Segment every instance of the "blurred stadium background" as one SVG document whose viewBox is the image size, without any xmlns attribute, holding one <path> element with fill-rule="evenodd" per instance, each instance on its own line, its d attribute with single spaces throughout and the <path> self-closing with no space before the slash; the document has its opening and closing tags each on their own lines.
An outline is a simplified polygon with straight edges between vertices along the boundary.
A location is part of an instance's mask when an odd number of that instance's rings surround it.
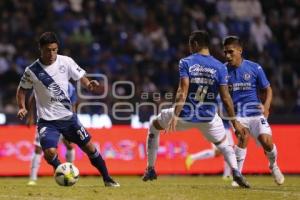
<svg viewBox="0 0 300 200">
<path fill-rule="evenodd" d="M 23 121 L 19 121 L 16 117 L 17 110 L 15 94 L 20 78 L 25 68 L 38 57 L 37 39 L 43 31 L 53 31 L 58 34 L 60 41 L 60 53 L 71 56 L 76 62 L 90 73 L 104 74 L 108 79 L 108 94 L 104 99 L 79 99 L 78 103 L 87 102 L 103 103 L 109 107 L 107 114 L 100 106 L 85 106 L 81 111 L 83 124 L 88 127 L 105 127 L 109 129 L 92 129 L 91 132 L 100 143 L 102 152 L 113 172 L 117 174 L 141 174 L 146 164 L 145 153 L 146 126 L 150 116 L 155 112 L 151 106 L 141 106 L 125 113 L 120 111 L 117 115 L 127 120 L 121 120 L 112 116 L 111 109 L 116 103 L 122 102 L 134 105 L 150 102 L 158 106 L 173 101 L 173 95 L 178 85 L 178 60 L 188 54 L 187 40 L 191 31 L 197 29 L 207 29 L 212 37 L 212 55 L 224 61 L 221 44 L 223 37 L 233 34 L 238 35 L 245 41 L 244 57 L 261 63 L 270 81 L 274 92 L 270 121 L 274 131 L 274 138 L 279 150 L 279 160 L 285 173 L 300 173 L 300 161 L 295 159 L 299 155 L 300 129 L 300 69 L 299 65 L 300 33 L 300 0 L 274 0 L 270 1 L 246 0 L 165 0 L 159 1 L 149 0 L 145 1 L 141 0 L 33 0 L 29 1 L 17 0 L 0 0 L 0 158 L 1 166 L 0 175 L 28 175 L 34 132 L 34 128 L 26 128 Z M 161 144 L 159 162 L 164 163 L 159 173 L 187 173 L 184 169 L 184 159 L 187 153 L 210 147 L 210 145 L 192 131 L 185 135 L 180 133 L 170 136 L 163 136 Z M 245 170 L 249 173 L 268 173 L 267 163 L 262 151 L 257 148 L 252 140 L 249 152 L 249 158 L 245 165 Z M 195 166 L 193 173 L 220 173 L 222 169 L 221 159 L 214 159 Z M 40 174 L 51 175 L 51 168 L 43 162 Z M 117 95 L 122 96 L 134 94 L 130 99 L 115 98 L 111 91 L 113 87 Z M 82 173 L 91 174 L 96 173 L 86 165 Z M 131 81 L 135 87 L 121 82 L 115 86 L 116 81 Z M 79 152 L 76 163 L 83 166 Z M 61 156 L 65 151 L 61 146 Z M 129 108 L 123 105 L 124 109 Z M 17 170 L 15 166 L 20 166 Z"/>
</svg>

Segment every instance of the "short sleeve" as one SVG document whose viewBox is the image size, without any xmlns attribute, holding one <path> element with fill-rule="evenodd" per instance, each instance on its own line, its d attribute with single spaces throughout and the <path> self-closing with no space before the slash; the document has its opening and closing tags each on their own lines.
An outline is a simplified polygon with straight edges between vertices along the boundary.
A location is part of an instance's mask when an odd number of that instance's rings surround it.
<svg viewBox="0 0 300 200">
<path fill-rule="evenodd" d="M 184 61 L 182 60 L 180 60 L 179 63 L 179 74 L 180 78 L 187 77 L 189 77 L 188 68 L 188 67 Z"/>
<path fill-rule="evenodd" d="M 86 71 L 84 70 L 79 66 L 77 64 L 72 58 L 68 57 L 68 64 L 69 74 L 69 78 L 71 78 L 75 81 L 79 80 L 80 79 L 85 75 Z"/>
<path fill-rule="evenodd" d="M 257 68 L 257 83 L 259 88 L 262 89 L 267 88 L 270 84 L 264 72 L 262 67 L 258 65 Z"/>
<path fill-rule="evenodd" d="M 22 76 L 20 81 L 19 86 L 24 89 L 32 89 L 33 85 L 33 79 L 32 74 L 29 69 L 28 66 L 25 70 L 25 71 Z"/>
<path fill-rule="evenodd" d="M 220 65 L 218 72 L 217 70 L 218 75 L 217 76 L 218 80 L 217 80 L 219 85 L 227 85 L 228 83 L 228 74 L 227 69 L 225 65 Z"/>
</svg>

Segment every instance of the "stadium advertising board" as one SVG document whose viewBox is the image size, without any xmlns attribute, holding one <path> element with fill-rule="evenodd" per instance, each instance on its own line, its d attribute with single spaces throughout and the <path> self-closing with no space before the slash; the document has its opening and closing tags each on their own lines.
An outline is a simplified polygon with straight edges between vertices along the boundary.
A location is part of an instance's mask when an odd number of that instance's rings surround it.
<svg viewBox="0 0 300 200">
<path fill-rule="evenodd" d="M 126 175 L 143 174 L 146 164 L 146 129 L 133 129 L 129 126 L 113 126 L 112 128 L 106 129 L 88 129 L 106 161 L 111 174 L 121 174 Z M 223 162 L 221 157 L 208 160 L 197 161 L 188 172 L 185 168 L 185 159 L 187 154 L 196 152 L 210 147 L 210 143 L 206 142 L 197 129 L 169 134 L 161 134 L 160 144 L 158 152 L 157 171 L 160 174 L 212 174 L 221 173 L 223 168 Z M 33 142 L 34 139 L 35 127 L 29 128 L 25 126 L 0 126 L 0 176 L 19 176 L 28 175 L 32 153 L 34 149 Z M 272 125 L 273 137 L 278 149 L 278 161 L 281 168 L 284 173 L 300 173 L 300 160 L 296 159 L 300 151 L 300 125 Z M 248 148 L 248 154 L 244 166 L 244 173 L 269 173 L 267 161 L 261 148 L 256 145 L 252 138 Z M 76 156 L 75 165 L 79 168 L 81 175 L 93 175 L 98 173 L 89 163 L 89 160 L 80 149 L 76 146 Z M 52 167 L 47 164 L 43 158 L 40 170 L 38 175 L 53 175 Z M 66 150 L 63 144 L 59 144 L 59 154 L 61 161 L 64 161 L 64 155 Z"/>
</svg>

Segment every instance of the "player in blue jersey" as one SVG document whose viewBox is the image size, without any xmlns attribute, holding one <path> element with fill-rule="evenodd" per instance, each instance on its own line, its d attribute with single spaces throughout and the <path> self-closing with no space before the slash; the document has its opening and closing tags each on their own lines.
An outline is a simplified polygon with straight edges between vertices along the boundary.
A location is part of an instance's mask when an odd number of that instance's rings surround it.
<svg viewBox="0 0 300 200">
<path fill-rule="evenodd" d="M 105 186 L 110 187 L 119 187 L 120 185 L 111 178 L 108 172 L 105 162 L 100 153 L 91 140 L 91 136 L 81 124 L 78 119 L 77 115 L 73 112 L 70 98 L 67 92 L 69 80 L 80 81 L 83 86 L 92 92 L 96 90 L 99 84 L 96 80 L 90 80 L 85 76 L 86 72 L 71 58 L 67 56 L 58 55 L 58 47 L 59 43 L 55 33 L 51 32 L 45 32 L 40 37 L 39 42 L 40 58 L 35 61 L 29 66 L 25 70 L 20 82 L 16 93 L 19 110 L 17 115 L 21 120 L 27 115 L 26 103 L 26 95 L 32 88 L 35 96 L 38 121 L 37 125 L 41 146 L 43 150 L 46 161 L 55 169 L 61 164 L 57 152 L 57 144 L 61 134 L 69 141 L 78 145 L 87 155 L 91 163 L 101 174 Z"/>
<path fill-rule="evenodd" d="M 229 79 L 228 80 L 229 87 L 233 101 L 235 111 L 239 121 L 245 126 L 248 133 L 247 135 L 253 136 L 262 146 L 269 161 L 269 167 L 274 177 L 275 182 L 279 185 L 284 184 L 284 177 L 277 164 L 277 149 L 275 144 L 273 143 L 271 129 L 267 120 L 272 99 L 272 90 L 269 82 L 266 77 L 262 67 L 257 63 L 247 60 L 242 57 L 242 52 L 243 50 L 241 42 L 239 38 L 235 36 L 230 36 L 225 38 L 223 43 L 225 56 L 227 61 L 226 66 L 227 66 Z M 246 148 L 248 141 L 248 137 L 240 137 L 238 145 L 235 148 L 235 152 L 237 157 L 239 170 L 242 171 L 243 163 L 246 156 Z M 261 100 L 259 94 L 261 92 L 263 97 Z"/>
<path fill-rule="evenodd" d="M 154 168 L 159 140 L 159 130 L 165 130 L 169 132 L 177 130 L 185 130 L 191 128 L 198 128 L 207 140 L 215 144 L 222 153 L 232 170 L 234 180 L 242 187 L 251 187 L 238 170 L 237 163 L 233 148 L 229 144 L 222 121 L 217 112 L 217 97 L 219 92 L 225 107 L 230 117 L 232 117 L 232 124 L 241 135 L 244 127 L 235 119 L 232 101 L 228 92 L 227 79 L 227 71 L 224 65 L 209 54 L 209 37 L 206 31 L 195 31 L 190 35 L 189 44 L 191 55 L 180 60 L 179 65 L 179 73 L 180 77 L 179 86 L 177 91 L 175 103 L 173 108 L 162 110 L 160 114 L 151 120 L 147 138 L 147 167 L 143 179 L 145 181 L 156 179 L 157 176 Z"/>
<path fill-rule="evenodd" d="M 27 185 L 32 186 L 36 185 L 37 183 L 38 171 L 40 167 L 41 158 L 42 154 L 42 149 L 38 132 L 37 130 L 35 134 L 34 145 L 35 147 L 31 161 L 29 181 L 28 181 Z M 65 160 L 72 163 L 75 159 L 75 149 L 74 149 L 72 144 L 61 136 L 61 140 L 64 144 L 66 148 Z M 34 123 L 34 115 L 35 107 L 34 109 L 35 101 L 33 94 L 32 94 L 28 102 L 28 111 L 27 122 L 28 126 L 32 126 Z M 68 91 L 73 109 L 74 112 L 76 112 L 76 103 L 77 99 L 76 90 L 74 86 L 70 83 L 68 85 Z"/>
</svg>

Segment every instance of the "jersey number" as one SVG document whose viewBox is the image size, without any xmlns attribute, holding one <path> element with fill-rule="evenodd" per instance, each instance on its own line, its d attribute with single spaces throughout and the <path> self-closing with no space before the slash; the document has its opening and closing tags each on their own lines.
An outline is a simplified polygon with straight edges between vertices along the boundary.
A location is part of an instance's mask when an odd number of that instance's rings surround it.
<svg viewBox="0 0 300 200">
<path fill-rule="evenodd" d="M 88 137 L 88 135 L 86 131 L 82 126 L 80 130 L 77 130 L 77 134 L 79 135 L 81 140 L 83 140 Z"/>
<path fill-rule="evenodd" d="M 195 100 L 200 101 L 198 102 L 203 102 L 206 95 L 207 94 L 208 86 L 199 86 L 196 92 L 195 96 Z"/>
</svg>

